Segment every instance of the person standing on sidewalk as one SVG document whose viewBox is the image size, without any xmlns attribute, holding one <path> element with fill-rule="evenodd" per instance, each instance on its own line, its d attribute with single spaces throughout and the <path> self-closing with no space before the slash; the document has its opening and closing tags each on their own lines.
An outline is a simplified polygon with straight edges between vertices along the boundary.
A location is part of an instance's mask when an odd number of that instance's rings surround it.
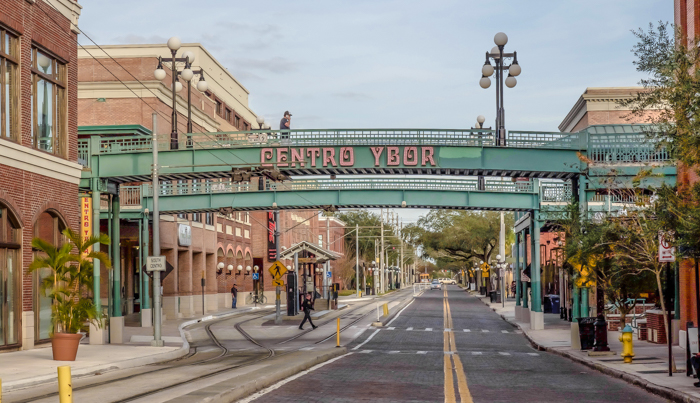
<svg viewBox="0 0 700 403">
<path fill-rule="evenodd" d="M 231 289 L 232 301 L 232 309 L 236 309 L 237 297 L 238 291 L 236 287 L 236 284 L 234 283 Z"/>
<path fill-rule="evenodd" d="M 289 111 L 285 111 L 283 118 L 281 119 L 280 126 L 281 133 L 280 136 L 281 139 L 288 139 L 289 137 L 289 131 L 291 123 L 290 123 L 292 115 Z"/>
<path fill-rule="evenodd" d="M 300 330 L 303 330 L 304 323 L 308 320 L 314 330 L 317 327 L 313 323 L 311 319 L 311 311 L 315 309 L 313 309 L 313 305 L 311 301 L 311 294 L 310 292 L 306 294 L 306 298 L 302 304 L 302 309 L 304 312 L 304 318 L 299 327 Z"/>
</svg>

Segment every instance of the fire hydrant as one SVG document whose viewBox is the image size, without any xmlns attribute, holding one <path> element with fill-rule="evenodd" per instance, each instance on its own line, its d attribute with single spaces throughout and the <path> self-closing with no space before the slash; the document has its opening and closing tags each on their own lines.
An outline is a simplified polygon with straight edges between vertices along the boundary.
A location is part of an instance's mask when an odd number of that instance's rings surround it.
<svg viewBox="0 0 700 403">
<path fill-rule="evenodd" d="M 632 363 L 633 359 L 635 355 L 633 349 L 633 331 L 629 324 L 627 324 L 622 331 L 619 341 L 621 341 L 623 345 L 623 350 L 621 354 L 625 363 Z"/>
</svg>

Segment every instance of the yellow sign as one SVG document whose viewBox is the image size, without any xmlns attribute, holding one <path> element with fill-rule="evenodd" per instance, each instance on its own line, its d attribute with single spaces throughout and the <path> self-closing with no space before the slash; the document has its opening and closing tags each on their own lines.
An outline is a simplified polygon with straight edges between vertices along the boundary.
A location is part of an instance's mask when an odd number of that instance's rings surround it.
<svg viewBox="0 0 700 403">
<path fill-rule="evenodd" d="M 92 213 L 92 201 L 91 197 L 82 197 L 80 201 L 81 209 L 81 219 L 80 223 L 81 229 L 80 228 L 82 241 L 92 236 L 93 229 L 92 224 L 93 224 Z M 86 251 L 90 253 L 90 250 Z"/>
<path fill-rule="evenodd" d="M 284 274 L 288 271 L 285 265 L 279 261 L 275 261 L 271 266 L 269 269 L 269 271 L 274 279 L 277 280 L 281 279 Z"/>
<path fill-rule="evenodd" d="M 489 274 L 490 267 L 487 263 L 483 263 L 480 267 L 482 271 L 482 276 L 488 276 Z"/>
<path fill-rule="evenodd" d="M 284 282 L 281 278 L 279 279 L 274 279 L 272 280 L 272 284 L 273 286 L 277 286 L 284 287 Z"/>
</svg>

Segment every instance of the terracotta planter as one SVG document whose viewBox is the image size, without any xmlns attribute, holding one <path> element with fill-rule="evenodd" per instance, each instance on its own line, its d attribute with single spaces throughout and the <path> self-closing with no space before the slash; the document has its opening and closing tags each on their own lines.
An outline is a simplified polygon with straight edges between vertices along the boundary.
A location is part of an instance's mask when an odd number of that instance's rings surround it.
<svg viewBox="0 0 700 403">
<path fill-rule="evenodd" d="M 80 341 L 84 335 L 80 334 L 55 333 L 52 338 L 52 345 L 53 359 L 57 361 L 75 361 Z"/>
</svg>

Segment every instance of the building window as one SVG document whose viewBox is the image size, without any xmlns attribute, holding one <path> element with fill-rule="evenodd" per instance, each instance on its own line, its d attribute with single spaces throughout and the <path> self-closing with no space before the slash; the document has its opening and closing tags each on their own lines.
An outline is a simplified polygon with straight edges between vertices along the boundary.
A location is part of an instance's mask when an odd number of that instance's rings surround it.
<svg viewBox="0 0 700 403">
<path fill-rule="evenodd" d="M 225 111 L 225 120 L 228 122 L 230 122 L 231 118 L 231 110 L 228 109 L 228 107 Z"/>
<path fill-rule="evenodd" d="M 219 232 L 223 233 L 223 227 L 222 223 L 217 223 L 217 232 Z"/>
<path fill-rule="evenodd" d="M 31 136 L 33 147 L 50 153 L 66 157 L 66 124 L 67 120 L 66 79 L 66 65 L 47 53 L 36 48 L 32 48 L 31 64 L 32 68 L 32 127 Z"/>
<path fill-rule="evenodd" d="M 220 116 L 222 115 L 222 103 L 217 100 L 216 103 L 216 114 Z"/>
<path fill-rule="evenodd" d="M 232 226 L 228 225 L 226 227 L 226 234 L 231 235 L 233 235 L 233 231 Z"/>
<path fill-rule="evenodd" d="M 21 230 L 18 222 L 4 206 L 0 205 L 0 293 L 4 294 L 0 300 L 0 343 L 0 347 L 19 343 L 19 329 L 20 317 L 22 272 L 19 264 L 21 253 L 20 234 Z"/>
<path fill-rule="evenodd" d="M 241 236 L 241 228 L 237 227 L 235 229 L 235 235 L 239 237 Z"/>
<path fill-rule="evenodd" d="M 240 129 L 240 118 L 237 114 L 234 119 L 234 126 L 238 129 Z"/>
<path fill-rule="evenodd" d="M 249 230 L 245 230 L 244 233 L 244 238 L 249 239 L 250 237 L 250 232 Z"/>
<path fill-rule="evenodd" d="M 18 70 L 19 62 L 18 39 L 16 36 L 0 27 L 0 132 L 0 138 L 6 139 L 19 140 L 19 77 Z"/>
<path fill-rule="evenodd" d="M 214 214 L 212 213 L 206 213 L 205 216 L 205 221 L 206 225 L 210 225 L 213 226 L 214 224 Z"/>
</svg>

